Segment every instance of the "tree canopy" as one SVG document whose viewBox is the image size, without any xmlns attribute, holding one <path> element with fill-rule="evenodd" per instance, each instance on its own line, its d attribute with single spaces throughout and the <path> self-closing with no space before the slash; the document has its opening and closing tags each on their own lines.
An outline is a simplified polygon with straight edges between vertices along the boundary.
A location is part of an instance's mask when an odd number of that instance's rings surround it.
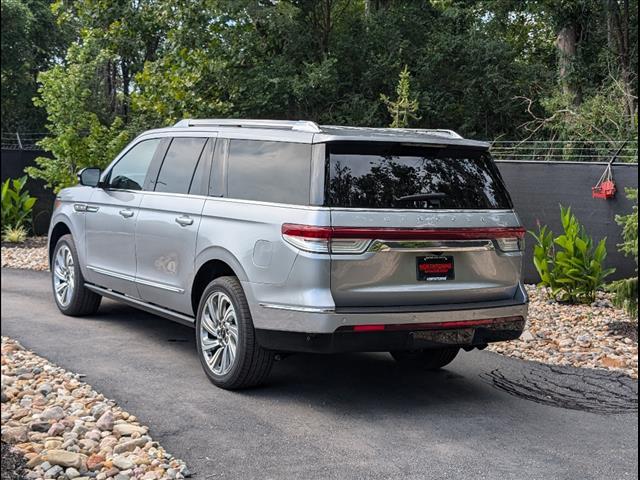
<svg viewBox="0 0 640 480">
<path fill-rule="evenodd" d="M 164 126 L 186 117 L 232 117 L 309 119 L 320 123 L 377 126 L 386 126 L 394 121 L 388 107 L 402 99 L 397 91 L 401 71 L 410 81 L 408 124 L 413 127 L 451 128 L 471 138 L 560 139 L 587 135 L 619 139 L 637 135 L 637 0 L 210 0 L 178 2 L 167 0 L 57 0 L 49 6 L 45 0 L 2 0 L 3 131 L 45 125 L 53 137 L 43 144 L 66 163 L 66 169 L 77 166 L 88 155 L 98 155 L 97 145 L 107 141 L 111 152 L 144 128 Z M 35 105 L 27 103 L 24 96 L 36 96 Z M 39 91 L 35 92 L 35 76 L 38 72 Z M 109 159 L 99 155 L 93 164 Z"/>
</svg>

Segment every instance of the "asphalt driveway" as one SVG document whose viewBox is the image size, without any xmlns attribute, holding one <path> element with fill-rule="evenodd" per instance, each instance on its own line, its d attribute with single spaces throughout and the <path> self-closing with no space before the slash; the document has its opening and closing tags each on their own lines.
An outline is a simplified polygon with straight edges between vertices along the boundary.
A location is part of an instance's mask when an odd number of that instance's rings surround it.
<svg viewBox="0 0 640 480">
<path fill-rule="evenodd" d="M 386 354 L 355 354 L 335 356 L 294 355 L 276 363 L 268 387 L 242 392 L 226 392 L 211 385 L 200 368 L 191 329 L 107 300 L 94 318 L 71 318 L 60 315 L 52 301 L 47 273 L 2 269 L 2 332 L 56 363 L 85 376 L 84 380 L 150 425 L 152 435 L 171 452 L 186 461 L 197 478 L 322 479 L 428 478 L 521 479 L 611 479 L 638 478 L 637 384 L 612 375 L 571 369 L 554 369 L 485 352 L 462 353 L 447 369 L 436 373 L 404 371 Z"/>
</svg>

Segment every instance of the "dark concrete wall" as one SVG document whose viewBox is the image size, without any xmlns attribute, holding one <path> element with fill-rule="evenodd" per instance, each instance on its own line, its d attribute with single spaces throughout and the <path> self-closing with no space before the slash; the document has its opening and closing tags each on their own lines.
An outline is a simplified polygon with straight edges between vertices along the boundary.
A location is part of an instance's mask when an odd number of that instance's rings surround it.
<svg viewBox="0 0 640 480">
<path fill-rule="evenodd" d="M 33 212 L 33 226 L 34 232 L 38 235 L 46 234 L 48 229 L 49 222 L 55 197 L 52 191 L 44 187 L 44 181 L 29 178 L 26 188 L 32 196 L 36 197 L 37 199 Z M 35 166 L 35 158 L 49 155 L 41 151 L 2 149 L 0 155 L 1 182 L 8 178 L 17 178 L 25 175 L 24 170 L 27 166 Z"/>
<path fill-rule="evenodd" d="M 616 273 L 608 279 L 614 279 L 632 276 L 635 272 L 635 261 L 631 258 L 625 257 L 617 251 L 616 245 L 622 241 L 621 228 L 614 220 L 615 214 L 625 214 L 631 211 L 633 203 L 624 196 L 624 187 L 638 187 L 638 164 L 613 164 L 613 175 L 618 191 L 615 198 L 610 200 L 594 199 L 591 195 L 591 188 L 595 185 L 605 169 L 606 164 L 549 162 L 517 162 L 501 161 L 497 163 L 510 192 L 517 211 L 527 230 L 537 230 L 537 222 L 548 225 L 554 233 L 559 234 L 562 230 L 559 205 L 570 206 L 580 222 L 584 224 L 589 234 L 598 240 L 607 236 L 608 257 L 606 262 L 608 267 L 616 267 Z M 527 250 L 525 265 L 525 281 L 533 283 L 540 280 L 531 261 L 534 239 L 528 235 L 526 244 Z"/>
</svg>

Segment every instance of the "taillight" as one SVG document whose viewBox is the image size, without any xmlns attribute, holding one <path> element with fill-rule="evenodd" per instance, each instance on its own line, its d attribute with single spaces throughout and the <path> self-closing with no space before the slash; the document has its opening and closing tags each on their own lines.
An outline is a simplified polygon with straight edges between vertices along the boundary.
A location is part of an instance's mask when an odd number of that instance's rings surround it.
<svg viewBox="0 0 640 480">
<path fill-rule="evenodd" d="M 331 235 L 331 227 L 283 224 L 282 229 L 282 235 L 285 241 L 298 248 L 304 251 L 316 253 L 329 253 L 329 247 Z"/>
<path fill-rule="evenodd" d="M 524 250 L 524 239 L 516 237 L 505 237 L 503 238 L 498 238 L 496 239 L 499 249 L 504 252 L 516 252 Z"/>
<path fill-rule="evenodd" d="M 282 227 L 282 234 L 285 241 L 298 248 L 304 251 L 316 253 L 357 254 L 363 253 L 368 247 L 372 239 L 361 239 L 335 238 L 335 229 L 330 227 L 285 224 Z"/>
<path fill-rule="evenodd" d="M 365 253 L 372 241 L 379 240 L 496 240 L 501 251 L 510 252 L 522 250 L 526 229 L 519 227 L 450 228 L 380 228 L 315 226 L 291 224 L 282 224 L 282 236 L 288 243 L 304 251 L 315 253 L 356 254 Z"/>
</svg>

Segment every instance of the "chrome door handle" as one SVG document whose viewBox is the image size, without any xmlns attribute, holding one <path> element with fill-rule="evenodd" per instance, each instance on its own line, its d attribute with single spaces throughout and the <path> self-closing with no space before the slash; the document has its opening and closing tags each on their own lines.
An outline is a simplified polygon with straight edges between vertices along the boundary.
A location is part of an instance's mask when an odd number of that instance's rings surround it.
<svg viewBox="0 0 640 480">
<path fill-rule="evenodd" d="M 193 219 L 185 215 L 178 217 L 175 218 L 176 223 L 177 223 L 181 226 L 185 226 L 192 225 L 193 223 Z"/>
<path fill-rule="evenodd" d="M 127 218 L 134 216 L 134 212 L 132 210 L 126 209 L 122 209 L 124 210 L 120 210 L 119 213 L 122 217 Z"/>
</svg>

